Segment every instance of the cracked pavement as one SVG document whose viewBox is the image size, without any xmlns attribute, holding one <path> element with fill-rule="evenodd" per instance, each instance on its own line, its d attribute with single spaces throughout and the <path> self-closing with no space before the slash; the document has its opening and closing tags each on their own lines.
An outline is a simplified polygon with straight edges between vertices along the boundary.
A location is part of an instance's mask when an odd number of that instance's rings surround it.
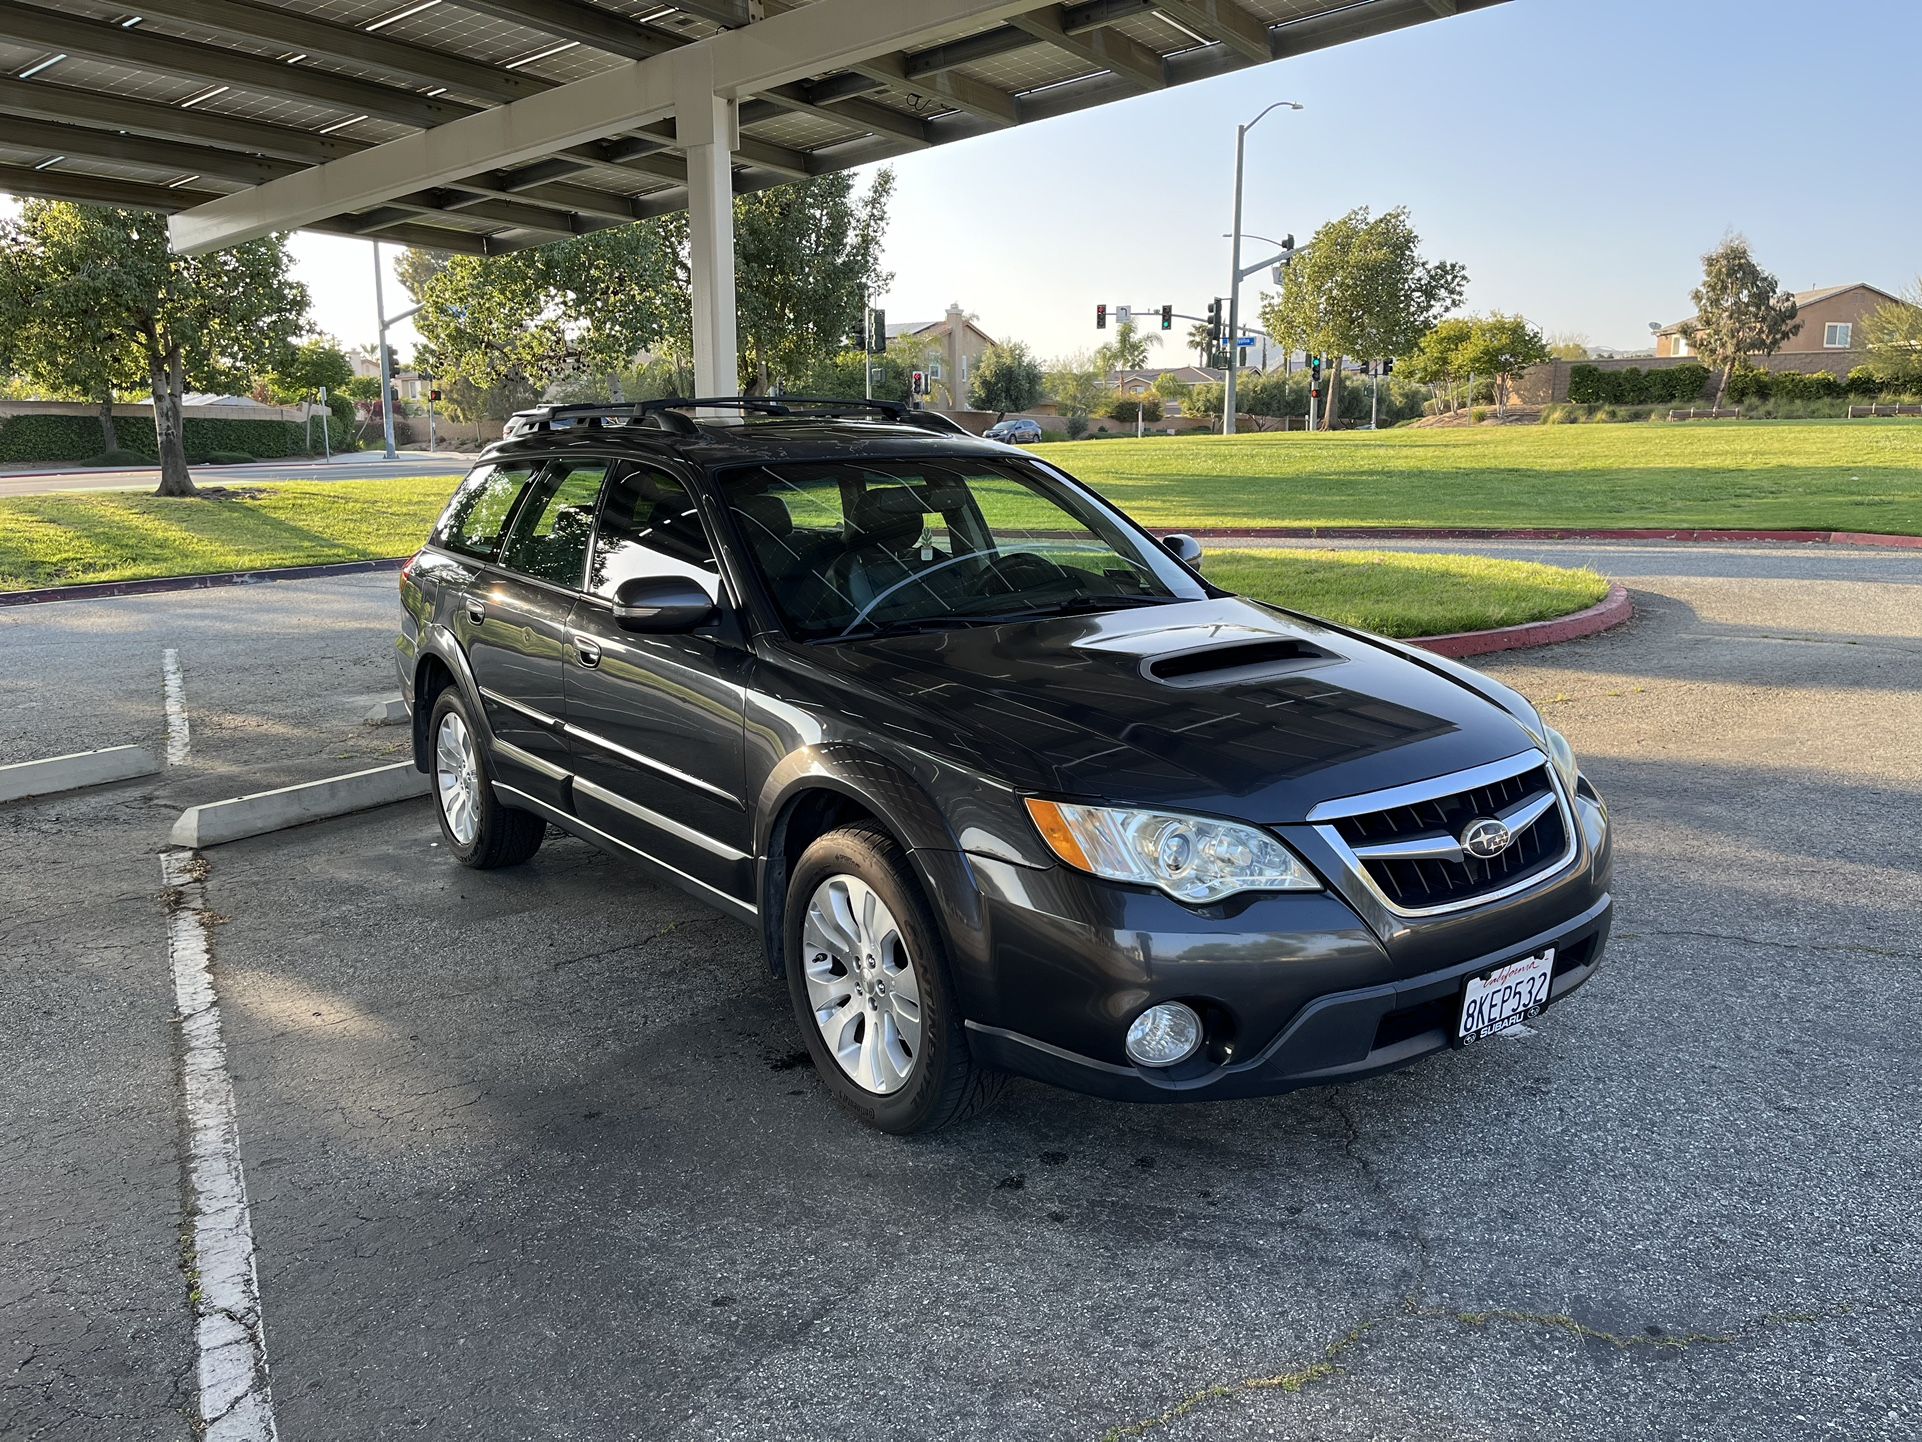
<svg viewBox="0 0 1922 1442">
<path fill-rule="evenodd" d="M 1922 1049 L 1922 847 L 1922 557 L 1828 548 L 1504 545 L 1487 550 L 1596 564 L 1629 584 L 1640 613 L 1624 630 L 1488 665 L 1545 707 L 1611 802 L 1618 828 L 1616 936 L 1601 974 L 1525 1036 L 1504 1038 L 1357 1086 L 1246 1103 L 1132 1109 L 1019 1083 L 981 1124 L 907 1144 L 858 1131 L 825 1100 L 749 931 L 556 836 L 527 868 L 480 877 L 447 862 L 424 802 L 210 851 L 214 957 L 253 1215 L 273 1393 L 283 1437 L 773 1438 L 1352 1439 L 1905 1442 L 1922 1431 Z M 151 855 L 185 802 L 385 759 L 401 733 L 360 727 L 352 704 L 385 684 L 390 577 L 0 612 L 11 668 L 0 688 L 0 743 L 151 741 L 159 729 L 159 647 L 181 649 L 196 753 L 187 771 L 68 800 L 0 809 L 0 1008 L 9 1019 L 0 1179 L 0 1436 L 185 1438 L 191 1367 L 163 911 Z"/>
</svg>

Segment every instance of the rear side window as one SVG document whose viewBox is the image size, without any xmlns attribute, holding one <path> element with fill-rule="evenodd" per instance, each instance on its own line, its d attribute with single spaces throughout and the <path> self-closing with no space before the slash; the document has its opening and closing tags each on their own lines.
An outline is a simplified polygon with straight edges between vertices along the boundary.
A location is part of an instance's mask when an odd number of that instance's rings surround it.
<svg viewBox="0 0 1922 1442">
<path fill-rule="evenodd" d="M 572 589 L 580 589 L 593 527 L 594 510 L 606 478 L 609 463 L 603 460 L 550 462 L 535 491 L 520 508 L 501 553 L 501 564 L 517 572 Z"/>
<path fill-rule="evenodd" d="M 696 580 L 712 594 L 717 594 L 717 565 L 699 518 L 696 503 L 684 484 L 673 476 L 644 467 L 629 466 L 616 476 L 601 512 L 587 584 L 589 592 L 611 600 L 619 586 L 630 579 L 681 576 Z"/>
<path fill-rule="evenodd" d="M 491 559 L 497 554 L 505 527 L 520 497 L 532 479 L 535 468 L 525 463 L 486 465 L 472 472 L 453 496 L 435 534 L 435 541 L 444 548 L 480 559 Z"/>
</svg>

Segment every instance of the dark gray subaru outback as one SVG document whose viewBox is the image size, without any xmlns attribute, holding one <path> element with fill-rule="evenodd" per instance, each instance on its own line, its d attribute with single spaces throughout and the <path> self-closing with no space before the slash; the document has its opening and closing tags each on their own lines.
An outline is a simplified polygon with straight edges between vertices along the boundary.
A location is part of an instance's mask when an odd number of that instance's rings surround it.
<svg viewBox="0 0 1922 1442">
<path fill-rule="evenodd" d="M 1059 469 L 891 405 L 727 399 L 524 412 L 460 487 L 427 545 L 403 568 L 399 671 L 447 843 L 463 864 L 484 869 L 528 860 L 551 822 L 757 927 L 822 1078 L 863 1119 L 894 1133 L 938 1127 L 984 1105 L 1010 1071 L 1116 1099 L 1156 1101 L 1237 1097 L 1362 1077 L 1489 1035 L 1562 999 L 1596 971 L 1610 923 L 1608 812 L 1560 736 L 1513 690 L 1435 655 L 1222 592 L 1204 580 L 1192 538 L 1155 538 Z"/>
</svg>

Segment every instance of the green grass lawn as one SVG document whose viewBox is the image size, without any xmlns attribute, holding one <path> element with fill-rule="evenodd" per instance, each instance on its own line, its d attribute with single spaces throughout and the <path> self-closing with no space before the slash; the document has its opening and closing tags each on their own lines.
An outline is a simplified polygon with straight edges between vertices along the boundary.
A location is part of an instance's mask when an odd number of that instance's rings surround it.
<svg viewBox="0 0 1922 1442">
<path fill-rule="evenodd" d="M 1756 528 L 1922 533 L 1922 421 L 1861 421 L 1599 424 L 1346 432 L 1330 436 L 1290 433 L 1220 437 L 1101 440 L 1038 446 L 1035 452 L 1086 481 L 1146 524 L 1161 528 L 1284 525 L 1367 526 Z"/>
<path fill-rule="evenodd" d="M 1268 525 L 1371 525 L 1800 528 L 1922 533 L 1922 421 L 1563 425 L 1559 426 L 1100 441 L 1038 446 L 1037 452 L 1094 485 L 1146 524 L 1161 530 Z M 457 480 L 441 478 L 275 483 L 238 496 L 179 501 L 132 493 L 72 493 L 0 500 L 0 589 L 273 567 L 406 555 L 419 546 Z"/>
<path fill-rule="evenodd" d="M 277 483 L 256 488 L 260 497 L 171 500 L 133 492 L 67 493 L 0 500 L 0 590 L 373 559 L 410 554 L 424 540 L 459 480 L 458 476 L 367 481 Z"/>
<path fill-rule="evenodd" d="M 1463 556 L 1361 551 L 1238 548 L 1208 552 L 1203 565 L 1210 582 L 1238 593 L 1389 636 L 1404 638 L 1482 629 L 1556 617 L 1591 606 L 1607 595 L 1609 581 L 1590 570 Z"/>
</svg>

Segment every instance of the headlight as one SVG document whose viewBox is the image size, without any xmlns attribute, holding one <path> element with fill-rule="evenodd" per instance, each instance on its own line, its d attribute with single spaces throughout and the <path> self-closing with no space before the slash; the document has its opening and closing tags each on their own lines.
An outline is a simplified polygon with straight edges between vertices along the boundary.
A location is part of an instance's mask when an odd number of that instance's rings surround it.
<svg viewBox="0 0 1922 1442">
<path fill-rule="evenodd" d="M 1321 884 L 1295 854 L 1279 840 L 1254 827 L 1228 821 L 1152 811 L 1087 806 L 1028 798 L 1025 805 L 1052 852 L 1070 866 L 1110 880 L 1155 886 L 1183 902 L 1206 903 L 1249 890 L 1321 890 Z"/>
<path fill-rule="evenodd" d="M 1579 769 L 1568 741 L 1560 732 L 1544 723 L 1542 728 L 1549 755 L 1571 794 L 1575 788 L 1579 773 Z"/>
</svg>

